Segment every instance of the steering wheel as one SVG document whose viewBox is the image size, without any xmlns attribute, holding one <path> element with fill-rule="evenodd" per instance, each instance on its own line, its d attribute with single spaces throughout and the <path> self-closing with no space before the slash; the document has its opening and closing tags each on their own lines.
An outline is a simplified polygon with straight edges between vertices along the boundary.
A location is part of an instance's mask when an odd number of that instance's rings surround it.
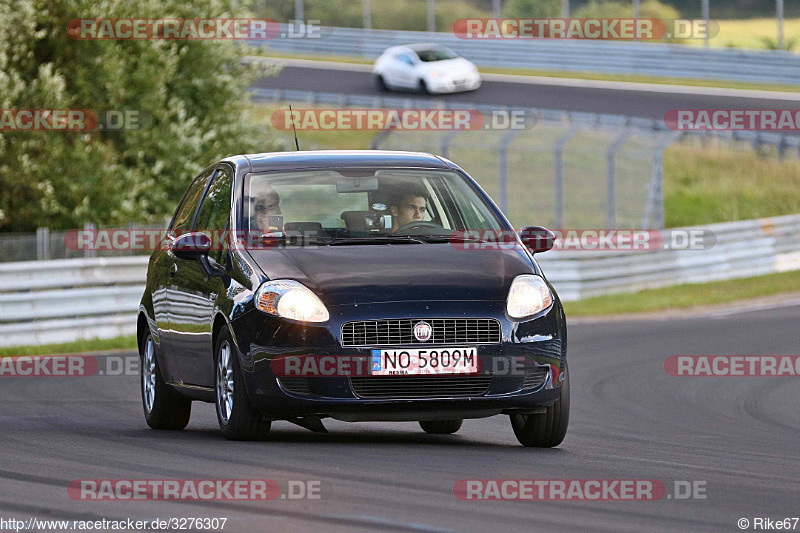
<svg viewBox="0 0 800 533">
<path fill-rule="evenodd" d="M 414 221 L 398 227 L 394 234 L 401 234 L 410 230 L 422 230 L 427 229 L 440 230 L 444 229 L 442 225 L 429 221 Z"/>
</svg>

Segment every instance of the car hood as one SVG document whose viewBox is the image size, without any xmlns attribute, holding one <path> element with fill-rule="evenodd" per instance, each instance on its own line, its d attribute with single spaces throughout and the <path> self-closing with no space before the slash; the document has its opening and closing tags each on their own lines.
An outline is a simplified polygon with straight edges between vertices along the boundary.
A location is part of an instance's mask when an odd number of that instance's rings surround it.
<svg viewBox="0 0 800 533">
<path fill-rule="evenodd" d="M 464 58 L 457 58 L 453 59 L 423 63 L 423 69 L 427 72 L 434 70 L 443 75 L 463 75 L 468 73 L 472 70 L 473 64 Z"/>
<path fill-rule="evenodd" d="M 523 249 L 493 250 L 463 250 L 449 244 L 375 244 L 377 245 L 325 246 L 314 248 L 286 248 L 266 250 L 250 250 L 251 256 L 270 279 L 293 279 L 304 284 L 318 295 L 327 306 L 400 301 L 461 301 L 468 300 L 505 301 L 511 282 L 516 275 L 536 273 L 533 263 Z"/>
</svg>

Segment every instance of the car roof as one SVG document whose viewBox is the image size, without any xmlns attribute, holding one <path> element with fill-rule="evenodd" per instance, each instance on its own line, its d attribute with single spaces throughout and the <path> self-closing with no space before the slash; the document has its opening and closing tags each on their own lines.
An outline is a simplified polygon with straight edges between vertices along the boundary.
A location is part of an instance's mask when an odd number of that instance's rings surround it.
<svg viewBox="0 0 800 533">
<path fill-rule="evenodd" d="M 308 169 L 331 168 L 378 167 L 393 168 L 433 168 L 446 169 L 453 168 L 449 162 L 429 153 L 381 150 L 318 150 L 311 151 L 273 152 L 232 156 L 223 160 L 232 163 L 245 172 L 255 172 Z"/>
</svg>

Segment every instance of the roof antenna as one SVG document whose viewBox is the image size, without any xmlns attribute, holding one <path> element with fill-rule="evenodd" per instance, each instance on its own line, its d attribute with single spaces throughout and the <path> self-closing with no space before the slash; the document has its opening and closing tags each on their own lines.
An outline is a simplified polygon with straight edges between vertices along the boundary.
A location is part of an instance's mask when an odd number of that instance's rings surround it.
<svg viewBox="0 0 800 533">
<path fill-rule="evenodd" d="M 292 108 L 289 104 L 290 116 L 293 130 L 296 147 L 297 151 L 300 151 L 294 122 Z"/>
</svg>

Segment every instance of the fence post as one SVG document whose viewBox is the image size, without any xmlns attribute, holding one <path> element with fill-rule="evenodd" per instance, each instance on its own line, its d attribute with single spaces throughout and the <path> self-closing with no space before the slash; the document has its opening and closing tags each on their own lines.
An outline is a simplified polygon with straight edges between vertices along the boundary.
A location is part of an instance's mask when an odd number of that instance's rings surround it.
<svg viewBox="0 0 800 533">
<path fill-rule="evenodd" d="M 461 130 L 454 129 L 445 134 L 442 139 L 440 153 L 441 157 L 449 158 L 449 147 L 452 141 L 461 131 Z"/>
<path fill-rule="evenodd" d="M 616 225 L 616 211 L 615 206 L 616 195 L 615 190 L 616 186 L 615 179 L 615 161 L 616 153 L 630 135 L 630 129 L 625 129 L 620 133 L 612 143 L 607 152 L 607 216 L 606 225 L 607 229 L 615 229 Z"/>
<path fill-rule="evenodd" d="M 84 253 L 85 257 L 89 258 L 97 256 L 96 250 L 92 247 L 85 249 Z M 84 230 L 94 232 L 96 228 L 95 224 L 88 222 L 84 224 Z"/>
<path fill-rule="evenodd" d="M 555 166 L 555 201 L 556 205 L 555 220 L 555 226 L 559 229 L 563 228 L 564 220 L 564 201 L 563 178 L 563 149 L 566 144 L 580 129 L 579 125 L 572 124 L 569 130 L 563 134 L 556 140 L 554 152 Z"/>
<path fill-rule="evenodd" d="M 362 0 L 362 11 L 363 27 L 368 30 L 371 29 L 371 19 L 372 21 L 371 12 L 371 0 Z"/>
<path fill-rule="evenodd" d="M 674 131 L 660 142 L 656 146 L 653 153 L 653 164 L 651 182 L 649 188 L 648 198 L 642 224 L 642 229 L 662 229 L 664 225 L 663 171 L 663 154 L 666 148 L 682 136 L 682 132 Z"/>
<path fill-rule="evenodd" d="M 507 161 L 508 145 L 519 135 L 525 130 L 523 129 L 512 129 L 501 138 L 499 145 L 498 155 L 499 161 L 499 180 L 500 206 L 501 210 L 507 217 L 509 216 L 508 207 L 508 176 Z"/>
<path fill-rule="evenodd" d="M 44 227 L 36 229 L 37 260 L 50 260 L 49 254 L 50 256 L 49 249 L 50 249 L 49 242 L 49 228 Z"/>
</svg>

